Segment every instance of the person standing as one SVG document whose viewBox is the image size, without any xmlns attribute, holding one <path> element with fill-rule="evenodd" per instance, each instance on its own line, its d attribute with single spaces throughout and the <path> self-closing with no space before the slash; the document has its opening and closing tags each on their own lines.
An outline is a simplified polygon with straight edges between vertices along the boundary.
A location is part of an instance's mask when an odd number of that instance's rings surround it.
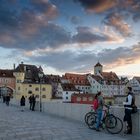
<svg viewBox="0 0 140 140">
<path fill-rule="evenodd" d="M 10 95 L 8 93 L 5 98 L 7 99 L 5 99 L 6 101 L 6 105 L 9 106 L 10 99 Z"/>
<path fill-rule="evenodd" d="M 25 103 L 26 101 L 24 96 L 22 96 L 20 101 L 21 111 L 24 111 Z"/>
<path fill-rule="evenodd" d="M 35 111 L 35 108 L 36 98 L 33 93 L 32 98 L 32 111 Z"/>
<path fill-rule="evenodd" d="M 3 93 L 2 97 L 3 99 L 3 103 L 5 103 L 6 99 L 6 97 Z"/>
<path fill-rule="evenodd" d="M 128 87 L 128 91 L 129 89 L 128 94 L 126 98 L 126 102 L 123 102 L 124 108 L 125 108 L 125 112 L 124 119 L 123 118 L 124 122 L 127 122 L 127 129 L 125 133 L 128 134 L 132 134 L 132 120 L 131 116 L 132 112 L 132 107 L 135 103 L 135 99 L 134 95 L 132 91 L 132 87 Z"/>
<path fill-rule="evenodd" d="M 100 123 L 101 125 L 102 114 L 104 103 L 104 101 L 103 96 L 101 91 L 99 92 L 98 93 L 98 98 L 97 96 L 98 103 L 98 107 L 96 113 L 97 111 L 97 116 L 96 127 L 96 131 L 101 131 L 99 129 Z"/>
<path fill-rule="evenodd" d="M 32 94 L 29 98 L 30 110 L 32 110 L 33 103 L 32 98 Z"/>
</svg>

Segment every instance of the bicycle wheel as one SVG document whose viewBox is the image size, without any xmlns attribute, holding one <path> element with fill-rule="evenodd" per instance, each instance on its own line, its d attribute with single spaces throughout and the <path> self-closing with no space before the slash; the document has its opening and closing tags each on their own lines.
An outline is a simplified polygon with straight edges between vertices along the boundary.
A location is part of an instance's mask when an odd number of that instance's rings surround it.
<svg viewBox="0 0 140 140">
<path fill-rule="evenodd" d="M 106 116 L 104 122 L 105 122 L 105 126 L 108 128 L 112 129 L 112 128 L 116 127 L 117 121 L 116 117 L 112 114 L 110 114 Z"/>
<path fill-rule="evenodd" d="M 107 122 L 110 122 L 110 127 L 109 124 L 105 124 L 107 125 L 106 128 L 107 131 L 112 134 L 117 134 L 121 132 L 123 128 L 123 123 L 121 119 L 117 117 L 113 116 L 111 118 L 107 118 L 110 120 Z"/>
<path fill-rule="evenodd" d="M 86 124 L 87 124 L 88 116 L 90 116 L 92 112 L 88 112 L 88 114 L 87 112 L 84 118 Z"/>
<path fill-rule="evenodd" d="M 95 129 L 96 121 L 97 116 L 96 113 L 91 114 L 88 118 L 87 123 L 89 128 L 91 129 Z"/>
</svg>

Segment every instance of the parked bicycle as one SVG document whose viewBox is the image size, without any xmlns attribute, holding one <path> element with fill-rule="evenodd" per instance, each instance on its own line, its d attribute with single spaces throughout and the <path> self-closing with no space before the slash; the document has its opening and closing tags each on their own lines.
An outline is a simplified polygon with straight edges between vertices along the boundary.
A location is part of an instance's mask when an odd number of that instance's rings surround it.
<svg viewBox="0 0 140 140">
<path fill-rule="evenodd" d="M 117 134 L 121 132 L 123 128 L 123 123 L 121 119 L 112 114 L 111 114 L 109 110 L 110 110 L 110 106 L 107 105 L 105 110 L 103 110 L 103 114 L 104 114 L 102 121 L 100 125 L 100 128 L 105 129 L 110 133 L 113 134 Z M 96 122 L 97 118 L 96 120 L 97 116 L 97 113 L 93 112 L 95 113 L 90 114 L 87 118 L 87 124 L 90 129 L 95 129 Z"/>
<path fill-rule="evenodd" d="M 91 106 L 91 110 L 87 113 L 85 115 L 84 119 L 86 124 L 88 125 L 88 117 L 92 115 L 92 114 L 96 114 L 93 108 L 93 106 Z"/>
</svg>

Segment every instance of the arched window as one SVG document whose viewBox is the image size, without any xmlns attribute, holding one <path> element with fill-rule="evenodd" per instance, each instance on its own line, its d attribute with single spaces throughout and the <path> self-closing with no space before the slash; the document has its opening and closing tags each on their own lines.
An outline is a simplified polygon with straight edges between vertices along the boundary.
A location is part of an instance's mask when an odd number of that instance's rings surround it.
<svg viewBox="0 0 140 140">
<path fill-rule="evenodd" d="M 39 91 L 39 88 L 37 87 L 36 86 L 35 91 Z"/>
<path fill-rule="evenodd" d="M 32 94 L 32 91 L 30 90 L 29 89 L 28 94 Z"/>
<path fill-rule="evenodd" d="M 42 88 L 42 91 L 46 91 L 46 88 Z"/>
<path fill-rule="evenodd" d="M 46 98 L 46 95 L 42 95 L 42 98 Z"/>
</svg>

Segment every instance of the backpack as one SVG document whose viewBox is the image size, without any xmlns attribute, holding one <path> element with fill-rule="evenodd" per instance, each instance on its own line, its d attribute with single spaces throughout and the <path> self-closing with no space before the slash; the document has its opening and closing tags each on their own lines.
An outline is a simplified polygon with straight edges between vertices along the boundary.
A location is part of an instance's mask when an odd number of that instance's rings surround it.
<svg viewBox="0 0 140 140">
<path fill-rule="evenodd" d="M 94 99 L 93 104 L 93 109 L 96 111 L 99 105 L 98 100 L 99 99 Z"/>
<path fill-rule="evenodd" d="M 132 108 L 132 112 L 130 113 L 134 114 L 138 112 L 137 106 L 135 104 L 135 98 L 136 97 L 132 96 L 132 105 L 131 103 Z"/>
</svg>

